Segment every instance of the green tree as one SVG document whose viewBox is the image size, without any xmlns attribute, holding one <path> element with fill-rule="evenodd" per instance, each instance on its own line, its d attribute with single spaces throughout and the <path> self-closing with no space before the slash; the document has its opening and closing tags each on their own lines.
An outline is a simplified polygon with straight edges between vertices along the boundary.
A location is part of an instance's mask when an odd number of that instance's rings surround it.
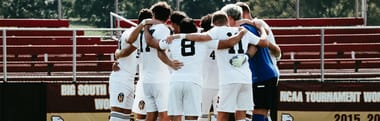
<svg viewBox="0 0 380 121">
<path fill-rule="evenodd" d="M 221 9 L 224 5 L 231 3 L 236 3 L 236 0 L 183 0 L 181 3 L 180 10 L 181 10 L 188 14 L 189 17 L 196 18 L 200 18 L 203 16 Z"/>
<path fill-rule="evenodd" d="M 367 25 L 380 25 L 380 1 L 378 0 L 369 0 L 368 5 L 368 12 L 367 16 L 368 22 L 367 20 Z"/>
<path fill-rule="evenodd" d="M 175 9 L 175 0 L 123 0 L 119 2 L 119 10 L 122 12 L 120 13 L 123 17 L 128 18 L 137 18 L 138 16 L 139 11 L 144 8 L 148 8 L 148 9 L 154 4 L 157 2 L 161 1 L 165 1 L 170 5 L 173 10 Z"/>
<path fill-rule="evenodd" d="M 74 10 L 73 17 L 78 17 L 81 21 L 85 21 L 89 23 L 92 23 L 98 27 L 108 27 L 109 25 L 109 14 L 110 12 L 115 10 L 114 1 L 115 0 L 75 0 L 74 5 Z"/>
<path fill-rule="evenodd" d="M 253 15 L 254 16 L 261 18 L 284 18 L 295 17 L 296 15 L 296 0 L 250 0 L 246 2 L 251 6 L 251 7 Z"/>
<path fill-rule="evenodd" d="M 310 18 L 321 17 L 354 17 L 355 4 L 354 0 L 317 0 L 319 1 L 311 0 L 313 1 L 307 0 L 300 0 L 300 17 Z"/>
<path fill-rule="evenodd" d="M 1 5 L 2 11 L 1 15 L 2 14 L 4 18 L 53 18 L 57 17 L 57 14 L 53 12 L 57 10 L 52 8 L 51 6 L 54 6 L 54 1 L 36 0 L 29 1 L 23 0 L 3 0 Z"/>
</svg>

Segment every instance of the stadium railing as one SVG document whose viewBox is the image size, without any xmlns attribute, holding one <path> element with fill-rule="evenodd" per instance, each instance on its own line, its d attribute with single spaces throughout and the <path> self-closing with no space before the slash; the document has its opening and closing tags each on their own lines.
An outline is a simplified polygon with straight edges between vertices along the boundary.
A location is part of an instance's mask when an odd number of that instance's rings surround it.
<svg viewBox="0 0 380 121">
<path fill-rule="evenodd" d="M 109 31 L 116 30 L 121 31 L 124 29 L 111 29 L 107 28 L 91 29 L 50 28 L 0 28 L 2 31 L 3 44 L 1 50 L 3 54 L 2 64 L 3 72 L 3 82 L 7 82 L 8 78 L 7 72 L 16 71 L 28 71 L 28 69 L 35 68 L 40 71 L 48 72 L 64 72 L 69 71 L 74 82 L 77 80 L 77 73 L 90 73 L 100 71 L 107 71 L 100 77 L 103 79 L 111 72 L 110 68 L 113 61 L 113 52 L 117 47 L 115 42 L 110 42 L 113 44 L 97 44 L 81 45 L 76 33 L 78 31 L 88 31 L 92 30 L 101 31 Z M 324 81 L 325 69 L 335 66 L 338 67 L 345 63 L 349 63 L 354 66 L 348 66 L 346 67 L 355 70 L 365 68 L 377 68 L 380 62 L 378 61 L 379 43 L 375 42 L 371 43 L 324 43 L 328 42 L 329 34 L 325 34 L 324 32 L 331 29 L 336 30 L 343 30 L 348 29 L 352 30 L 359 29 L 363 30 L 368 29 L 380 29 L 377 25 L 373 27 L 273 27 L 273 31 L 280 30 L 313 30 L 320 31 L 320 43 L 310 44 L 305 44 L 301 42 L 301 38 L 299 44 L 279 44 L 283 51 L 283 58 L 279 63 L 280 69 L 289 68 L 293 70 L 295 66 L 297 69 L 309 68 L 320 70 L 320 81 Z M 11 45 L 7 44 L 8 38 L 6 31 L 35 31 L 33 30 L 44 31 L 59 31 L 64 30 L 73 32 L 72 37 L 71 44 L 52 45 L 46 44 L 32 45 Z M 14 57 L 22 55 L 27 55 L 36 57 L 36 53 L 38 58 L 27 60 L 10 59 L 9 57 Z M 93 55 L 90 60 L 79 59 L 80 55 L 87 55 Z M 54 54 L 58 56 L 64 56 L 66 59 L 50 59 Z M 366 52 L 372 51 L 363 58 L 358 54 L 362 51 Z M 305 58 L 297 58 L 304 55 L 297 55 L 300 53 L 313 53 L 310 55 L 305 54 Z M 110 55 L 103 59 L 96 58 L 100 55 Z M 354 58 L 350 58 L 353 51 L 357 54 Z M 302 65 L 306 63 L 315 63 L 312 65 Z M 360 76 L 358 72 L 350 75 L 356 75 Z M 44 76 L 56 79 L 54 76 Z M 330 57 L 338 56 L 335 58 L 326 58 L 325 57 Z M 18 78 L 23 78 L 23 76 L 17 75 Z M 9 80 L 13 80 L 16 77 L 14 76 Z M 285 73 L 292 76 L 292 73 Z M 310 78 L 316 75 L 309 75 Z M 313 41 L 317 41 L 314 37 Z M 359 65 L 355 66 L 359 61 Z M 98 75 L 90 75 L 95 77 Z M 66 60 L 71 57 L 71 60 Z M 369 57 L 372 55 L 376 57 Z M 62 75 L 67 77 L 69 75 Z M 293 58 L 291 55 L 293 52 Z M 40 66 L 44 68 L 39 68 Z"/>
<path fill-rule="evenodd" d="M 326 31 L 332 32 L 348 30 L 353 31 L 357 29 L 362 30 L 370 29 L 371 30 L 377 30 L 380 28 L 375 26 L 369 27 L 362 26 L 358 27 L 352 26 L 350 27 L 273 27 L 273 31 L 319 31 L 319 33 L 314 33 L 311 35 L 275 35 L 276 40 L 279 44 L 282 51 L 283 57 L 278 64 L 280 70 L 287 69 L 292 69 L 294 74 L 288 77 L 295 77 L 299 69 L 319 69 L 320 73 L 316 74 L 320 77 L 319 81 L 324 81 L 325 71 L 332 72 L 324 69 L 333 69 L 335 74 L 340 71 L 335 69 L 353 69 L 353 72 L 358 72 L 360 68 L 366 69 L 373 68 L 380 68 L 380 42 L 377 35 L 379 33 L 367 34 L 351 34 L 351 35 L 342 33 L 336 34 L 325 34 Z M 380 73 L 375 71 L 370 77 L 380 77 Z M 305 74 L 314 77 L 317 75 Z M 348 72 L 352 75 L 357 75 L 361 73 L 352 74 Z M 345 77 L 342 74 L 341 77 Z M 347 76 L 348 78 L 353 76 Z"/>
<path fill-rule="evenodd" d="M 105 71 L 110 72 L 112 63 L 114 62 L 113 54 L 117 46 L 117 42 L 103 42 L 99 38 L 104 38 L 103 36 L 93 37 L 89 37 L 77 36 L 76 31 L 114 31 L 116 30 L 121 31 L 126 28 L 114 29 L 105 28 L 89 29 L 53 28 L 0 28 L 2 31 L 2 48 L 1 46 L 2 60 L 1 66 L 3 69 L 3 81 L 6 82 L 8 78 L 7 76 L 7 72 L 19 72 L 21 75 L 16 75 L 17 78 L 22 78 L 22 73 L 25 72 L 48 72 L 48 76 L 52 72 L 72 72 L 72 81 L 76 82 L 77 76 L 76 77 L 77 72 L 87 73 Z M 41 42 L 45 39 L 37 40 L 42 43 L 35 42 L 31 42 L 33 40 L 25 39 L 19 39 L 25 36 L 7 36 L 7 31 L 68 31 L 72 32 L 71 37 L 72 38 L 56 36 L 52 36 L 52 38 L 46 37 L 49 40 L 54 41 L 61 40 L 65 42 L 57 42 L 57 45 L 52 42 Z M 7 45 L 8 39 L 11 41 L 19 41 L 26 40 L 30 42 L 9 42 L 11 43 Z M 18 59 L 23 56 L 27 56 L 23 58 L 32 58 L 28 60 Z M 65 59 L 58 57 L 62 55 Z M 82 56 L 88 58 L 83 60 Z M 49 57 L 57 58 L 61 59 L 53 59 Z M 42 75 L 36 75 L 37 78 Z M 33 73 L 25 75 L 33 75 Z M 71 57 L 71 60 L 66 60 Z"/>
<path fill-rule="evenodd" d="M 294 18 L 276 19 L 264 19 L 266 23 L 273 27 L 288 27 L 301 26 L 305 27 L 316 26 L 347 26 L 364 25 L 364 20 L 363 18 L 349 17 L 345 18 L 342 17 L 338 18 Z"/>
<path fill-rule="evenodd" d="M 380 31 L 379 33 L 367 34 L 325 34 L 325 43 L 339 44 L 342 43 L 378 43 L 380 39 Z M 313 34 L 311 35 L 275 35 L 277 43 L 278 44 L 319 44 L 320 42 L 320 34 Z"/>
<path fill-rule="evenodd" d="M 342 18 L 297 18 L 277 19 L 279 18 L 273 19 L 264 19 L 270 26 L 275 27 L 290 27 L 301 26 L 305 27 L 318 26 L 351 26 L 364 25 L 364 19 L 362 18 L 353 18 L 355 17 L 349 18 L 351 17 L 344 18 L 340 17 Z M 112 25 L 123 27 L 128 27 L 135 26 L 129 22 L 125 21 L 112 21 L 112 19 L 111 20 L 111 21 L 116 23 Z M 196 24 L 199 26 L 200 24 L 200 19 L 195 19 Z M 137 19 L 131 19 L 132 22 L 137 23 Z M 170 21 L 168 21 L 168 24 L 170 24 Z"/>
<path fill-rule="evenodd" d="M 359 34 L 369 34 L 380 33 L 380 28 L 363 28 L 357 27 L 359 28 L 351 29 L 350 28 L 344 29 L 329 29 L 325 30 L 324 34 Z M 273 30 L 273 33 L 276 35 L 311 35 L 320 34 L 320 30 L 316 29 L 302 29 L 302 26 L 300 29 L 286 30 L 282 29 L 277 30 Z"/>
<path fill-rule="evenodd" d="M 0 19 L 0 27 L 50 27 L 54 28 L 61 27 L 69 27 L 69 20 L 67 19 Z"/>
</svg>

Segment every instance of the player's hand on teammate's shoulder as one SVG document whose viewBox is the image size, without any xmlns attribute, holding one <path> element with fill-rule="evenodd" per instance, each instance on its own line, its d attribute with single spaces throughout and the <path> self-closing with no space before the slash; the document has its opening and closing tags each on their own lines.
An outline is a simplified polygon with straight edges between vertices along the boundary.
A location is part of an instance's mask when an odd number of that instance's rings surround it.
<svg viewBox="0 0 380 121">
<path fill-rule="evenodd" d="M 239 27 L 239 31 L 242 33 L 239 33 L 243 35 L 248 32 L 248 30 L 243 27 Z"/>
<path fill-rule="evenodd" d="M 174 35 L 167 36 L 166 41 L 168 44 L 173 43 L 171 42 L 175 39 L 178 39 L 179 38 L 179 34 L 172 34 Z"/>
<path fill-rule="evenodd" d="M 144 27 L 144 29 L 149 31 L 149 28 L 153 25 L 151 24 L 146 24 Z"/>
<path fill-rule="evenodd" d="M 172 60 L 169 66 L 173 69 L 175 70 L 179 70 L 184 64 L 181 62 L 177 60 L 173 60 L 173 62 Z"/>
<path fill-rule="evenodd" d="M 116 72 L 120 70 L 120 66 L 119 68 L 118 63 L 119 62 L 115 61 L 112 66 L 112 71 Z"/>
<path fill-rule="evenodd" d="M 248 19 L 243 19 L 236 21 L 237 26 L 238 25 L 247 24 L 252 24 L 252 21 Z"/>
<path fill-rule="evenodd" d="M 115 57 L 115 59 L 119 59 L 120 57 L 121 50 L 120 49 L 116 49 L 114 53 Z"/>
<path fill-rule="evenodd" d="M 159 24 L 160 22 L 161 21 L 150 19 L 144 19 L 145 23 L 145 25 L 150 25 Z"/>
</svg>

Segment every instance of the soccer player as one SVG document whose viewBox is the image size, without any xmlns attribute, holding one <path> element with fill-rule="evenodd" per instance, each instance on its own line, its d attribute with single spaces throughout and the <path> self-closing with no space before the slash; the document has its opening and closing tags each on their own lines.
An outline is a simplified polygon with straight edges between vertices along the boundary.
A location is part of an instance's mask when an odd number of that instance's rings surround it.
<svg viewBox="0 0 380 121">
<path fill-rule="evenodd" d="M 202 98 L 202 106 L 201 111 L 202 109 L 202 114 L 199 119 L 199 121 L 207 121 L 213 117 L 217 118 L 216 117 L 216 102 L 218 90 L 219 83 L 218 74 L 218 69 L 217 64 L 215 58 L 215 53 L 214 49 L 209 49 L 207 52 L 205 61 L 203 62 L 205 63 L 203 67 L 203 73 Z M 200 24 L 203 30 L 203 32 L 206 32 L 213 27 L 211 25 L 212 16 L 211 14 L 207 14 L 201 18 L 201 24 Z M 213 107 L 213 114 L 209 115 L 211 106 Z"/>
<path fill-rule="evenodd" d="M 251 46 L 248 48 L 255 48 L 247 52 L 250 57 L 249 61 L 251 70 L 253 78 L 253 88 L 255 107 L 253 111 L 253 121 L 268 121 L 268 112 L 270 108 L 271 113 L 271 117 L 273 121 L 277 121 L 277 86 L 279 75 L 279 71 L 277 65 L 277 61 L 281 56 L 281 49 L 277 46 L 275 41 L 274 36 L 268 24 L 266 24 L 263 20 L 259 19 L 255 19 L 254 21 L 261 23 L 268 32 L 268 39 L 270 42 L 269 48 L 257 47 Z M 239 6 L 243 9 L 243 18 L 252 20 L 252 17 L 250 13 L 250 9 L 247 3 L 239 2 L 235 4 Z M 255 28 L 250 28 L 249 31 L 256 32 Z M 248 25 L 242 25 L 246 27 Z"/>
<path fill-rule="evenodd" d="M 259 38 L 256 36 L 244 36 L 240 42 L 235 44 L 233 48 L 216 50 L 215 54 L 219 70 L 219 88 L 218 111 L 218 121 L 226 121 L 228 118 L 228 113 L 236 113 L 236 120 L 240 121 L 245 119 L 245 114 L 247 110 L 252 110 L 253 106 L 251 80 L 251 75 L 248 64 L 243 64 L 239 66 L 235 66 L 235 64 L 229 62 L 231 58 L 237 55 L 243 56 L 247 49 L 249 43 L 257 45 L 261 41 L 268 41 L 263 38 Z M 219 40 L 223 40 L 239 32 L 237 27 L 229 27 L 228 20 L 226 13 L 219 11 L 213 14 L 213 23 L 215 26 L 205 34 L 197 34 L 195 33 L 183 35 L 176 35 L 168 37 L 169 41 L 175 38 L 178 38 L 178 36 L 183 39 L 198 41 Z"/>
<path fill-rule="evenodd" d="M 129 57 L 131 53 L 134 52 L 138 48 L 134 47 L 139 44 L 138 43 L 143 40 L 143 35 L 139 33 L 143 27 L 141 24 L 134 28 L 128 29 L 132 31 L 128 31 L 122 34 L 126 34 L 130 33 L 129 37 L 122 36 L 124 37 L 120 39 L 120 45 L 127 44 L 133 44 L 134 46 L 130 46 L 121 48 L 117 50 L 116 50 L 115 54 L 116 58 L 124 58 Z M 134 112 L 136 116 L 136 121 L 143 120 L 145 120 L 145 116 L 146 114 L 145 109 L 145 105 L 144 96 L 142 91 L 142 87 L 140 81 L 138 81 L 136 87 L 133 104 L 132 108 L 132 112 Z M 149 9 L 141 9 L 139 13 L 138 22 L 141 23 L 144 19 L 151 18 L 152 14 Z M 119 64 L 113 66 L 113 71 L 117 71 L 121 68 L 126 68 L 133 67 L 137 66 L 136 63 L 131 63 L 125 59 L 123 60 L 128 62 L 121 62 L 120 67 L 118 66 Z M 132 56 L 137 56 L 133 53 L 133 55 L 131 55 Z M 140 41 L 136 41 L 138 38 Z M 110 90 L 113 89 L 110 86 Z M 110 97 L 111 99 L 112 101 L 112 97 Z M 124 85 L 119 85 L 122 86 Z"/>
<path fill-rule="evenodd" d="M 137 52 L 133 51 L 129 56 L 120 58 L 117 58 L 118 63 L 120 67 L 120 71 L 112 71 L 109 78 L 109 84 L 110 102 L 111 110 L 110 117 L 110 121 L 128 121 L 130 118 L 131 110 L 133 102 L 134 96 L 134 77 L 136 73 L 137 67 Z M 124 31 L 119 40 L 121 42 L 120 46 L 121 48 L 125 48 L 130 45 L 129 44 L 122 41 L 123 40 L 129 36 L 130 30 L 125 30 L 127 31 Z M 129 66 L 132 65 L 134 66 Z"/>
<path fill-rule="evenodd" d="M 185 115 L 185 120 L 196 120 L 201 113 L 201 98 L 202 76 L 203 72 L 202 69 L 204 64 L 204 60 L 208 54 L 209 48 L 214 49 L 223 49 L 232 47 L 238 42 L 239 42 L 245 31 L 244 31 L 228 40 L 221 41 L 213 40 L 215 41 L 199 42 L 195 42 L 190 40 L 182 39 L 176 39 L 169 45 L 166 41 L 160 41 L 159 45 L 161 49 L 166 49 L 170 50 L 170 57 L 176 60 L 183 62 L 184 66 L 179 69 L 172 72 L 170 81 L 169 86 L 169 101 L 168 110 L 168 114 L 172 119 L 174 121 L 180 121 L 182 116 Z M 186 18 L 181 21 L 180 25 L 180 29 L 181 33 L 193 33 L 197 32 L 197 28 L 194 22 L 190 18 Z"/>
<path fill-rule="evenodd" d="M 169 79 L 169 67 L 164 64 L 158 57 L 157 54 L 159 50 L 157 50 L 158 46 L 153 43 L 159 43 L 154 41 L 146 39 L 146 43 L 142 44 L 141 56 L 143 65 L 142 72 L 142 82 L 146 101 L 147 121 L 155 121 L 158 115 L 160 121 L 168 121 L 167 110 L 167 98 L 168 92 L 167 88 Z M 144 37 L 148 36 L 146 34 L 152 35 L 154 39 L 160 40 L 164 39 L 171 34 L 171 31 L 165 24 L 169 17 L 171 13 L 171 9 L 169 5 L 165 2 L 159 2 L 150 7 L 153 14 L 153 20 L 156 20 L 160 22 L 159 24 L 154 24 L 149 28 L 145 27 L 144 31 L 145 33 Z"/>
<path fill-rule="evenodd" d="M 173 12 L 170 17 L 171 23 L 171 25 L 173 29 L 174 33 L 178 33 L 180 32 L 179 27 L 180 22 L 185 18 L 188 18 L 188 16 L 186 15 L 187 14 L 181 11 L 173 11 Z"/>
</svg>

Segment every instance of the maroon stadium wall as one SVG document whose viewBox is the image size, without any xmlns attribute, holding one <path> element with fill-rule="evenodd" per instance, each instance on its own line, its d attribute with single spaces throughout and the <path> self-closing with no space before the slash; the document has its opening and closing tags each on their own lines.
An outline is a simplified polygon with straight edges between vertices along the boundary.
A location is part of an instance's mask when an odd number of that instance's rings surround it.
<svg viewBox="0 0 380 121">
<path fill-rule="evenodd" d="M 28 83 L 0 83 L 0 121 L 15 120 L 43 120 L 50 121 L 62 119 L 66 121 L 103 121 L 108 120 L 109 114 L 109 102 L 108 83 L 87 83 L 83 84 L 79 83 L 38 83 L 34 84 Z M 279 84 L 279 97 L 278 120 L 283 121 L 380 121 L 380 87 L 379 89 L 380 82 L 326 82 L 322 83 L 313 81 L 281 81 Z M 24 116 L 19 116 L 21 114 Z"/>
<path fill-rule="evenodd" d="M 278 119 L 282 121 L 380 121 L 380 87 L 379 89 L 380 82 L 326 82 L 322 83 L 318 82 L 298 82 L 295 81 L 291 82 L 279 82 L 279 104 Z"/>
</svg>

